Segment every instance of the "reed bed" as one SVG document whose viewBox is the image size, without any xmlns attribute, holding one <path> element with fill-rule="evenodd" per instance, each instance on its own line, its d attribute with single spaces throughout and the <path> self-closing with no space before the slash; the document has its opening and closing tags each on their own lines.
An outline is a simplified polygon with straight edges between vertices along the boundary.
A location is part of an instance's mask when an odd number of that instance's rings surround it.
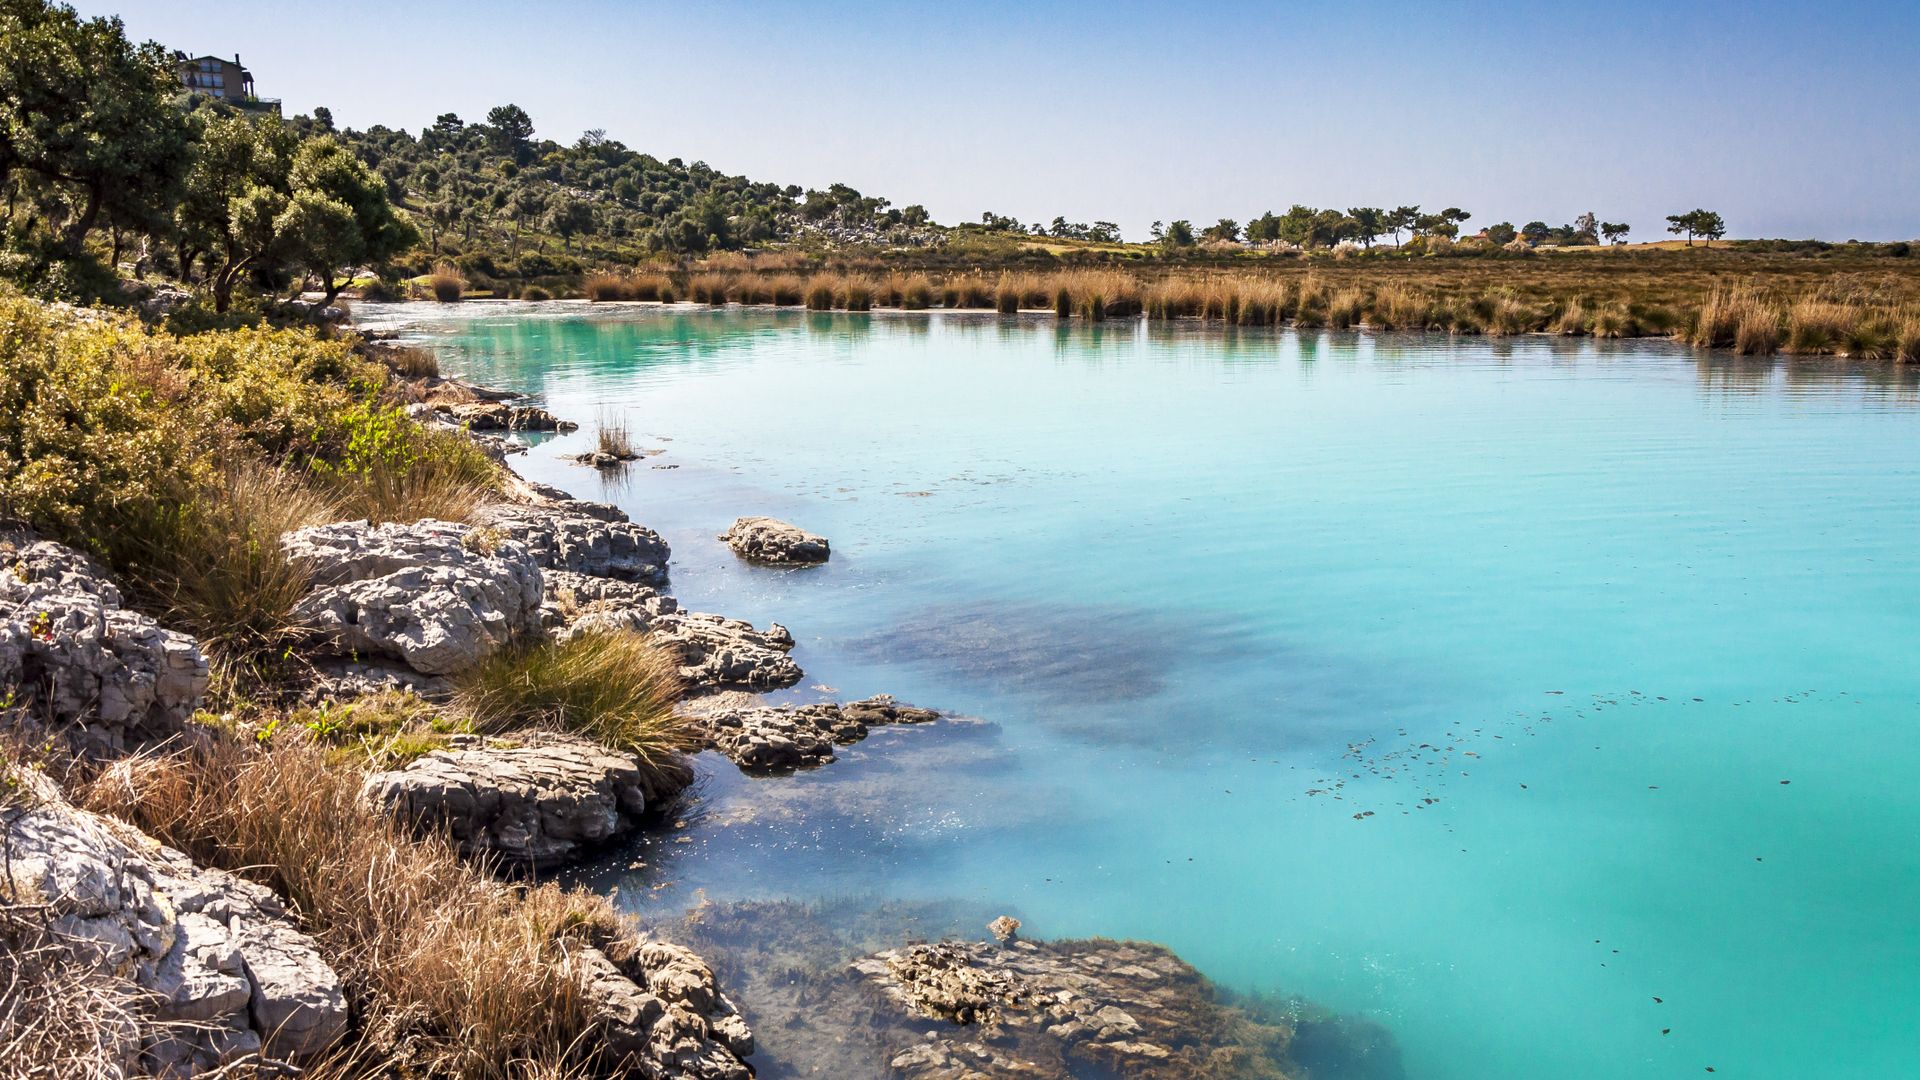
<svg viewBox="0 0 1920 1080">
<path fill-rule="evenodd" d="M 1568 258 L 1490 261 L 1442 259 L 1431 265 L 1370 264 L 1366 258 L 1246 271 L 1222 267 L 1005 269 L 989 277 L 976 270 L 910 270 L 854 263 L 809 272 L 805 258 L 711 256 L 688 271 L 593 275 L 584 286 L 590 299 L 804 306 L 815 311 L 924 310 L 1052 311 L 1056 317 L 1093 321 L 1142 315 L 1155 320 L 1191 319 L 1241 326 L 1433 331 L 1504 336 L 1539 333 L 1612 339 L 1669 335 L 1702 347 L 1762 356 L 1776 352 L 1916 362 L 1920 353 L 1920 276 L 1838 274 L 1765 279 L 1766 287 L 1680 270 L 1609 275 L 1581 270 L 1596 263 Z"/>
<path fill-rule="evenodd" d="M 704 273 L 692 277 L 689 284 L 688 294 L 693 302 L 717 306 L 723 306 L 728 303 L 734 280 L 732 275 L 716 273 Z"/>
</svg>

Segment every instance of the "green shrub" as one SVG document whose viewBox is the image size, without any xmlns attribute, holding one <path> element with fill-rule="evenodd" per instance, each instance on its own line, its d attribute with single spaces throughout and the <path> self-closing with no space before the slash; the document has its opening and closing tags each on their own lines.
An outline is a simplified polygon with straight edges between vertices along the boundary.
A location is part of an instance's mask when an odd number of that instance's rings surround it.
<svg viewBox="0 0 1920 1080">
<path fill-rule="evenodd" d="M 468 440 L 456 434 L 425 428 L 412 420 L 402 407 L 364 400 L 335 414 L 324 436 L 331 454 L 313 459 L 312 473 L 335 497 L 346 515 L 377 521 L 464 520 L 487 501 L 498 485 L 498 467 Z"/>
<path fill-rule="evenodd" d="M 280 533 L 330 517 L 363 516 L 379 520 L 466 517 L 498 482 L 497 467 L 465 437 L 420 426 L 380 396 L 390 376 L 382 365 L 359 359 L 345 342 L 319 340 L 311 330 L 240 329 L 181 337 L 147 330 L 133 320 L 77 316 L 16 296 L 0 296 L 0 516 L 22 520 L 43 534 L 93 553 L 115 570 L 133 601 L 207 640 L 218 660 L 245 662 L 268 651 L 285 634 L 287 613 L 306 585 L 279 552 Z"/>
</svg>

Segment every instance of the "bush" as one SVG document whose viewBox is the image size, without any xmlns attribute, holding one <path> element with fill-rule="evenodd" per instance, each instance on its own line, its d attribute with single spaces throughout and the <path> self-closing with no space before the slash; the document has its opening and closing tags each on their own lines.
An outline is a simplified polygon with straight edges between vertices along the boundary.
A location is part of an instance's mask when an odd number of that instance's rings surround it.
<svg viewBox="0 0 1920 1080">
<path fill-rule="evenodd" d="M 470 441 L 453 433 L 426 428 L 413 421 L 400 406 L 369 401 L 353 404 L 333 417 L 326 438 L 339 444 L 336 453 L 313 461 L 313 474 L 332 493 L 345 516 L 364 517 L 372 521 L 465 520 L 490 500 L 499 483 L 498 467 Z"/>
<path fill-rule="evenodd" d="M 444 262 L 435 267 L 429 279 L 429 289 L 436 300 L 442 303 L 456 302 L 463 299 L 467 284 L 465 279 L 453 264 Z"/>
<path fill-rule="evenodd" d="M 424 428 L 380 397 L 390 377 L 383 366 L 355 357 L 345 341 L 322 341 L 310 330 L 247 329 L 180 337 L 149 331 L 130 320 L 80 319 L 17 297 L 0 297 L 0 514 L 98 556 L 117 572 L 133 601 L 203 636 L 221 660 L 245 660 L 271 646 L 301 585 L 279 556 L 279 533 L 333 515 L 395 520 L 466 517 L 497 483 L 497 467 L 466 438 Z"/>
<path fill-rule="evenodd" d="M 553 299 L 553 294 L 548 290 L 538 285 L 530 285 L 523 288 L 520 299 L 531 302 L 538 302 L 549 301 Z"/>
<path fill-rule="evenodd" d="M 471 720 L 475 730 L 486 734 L 540 726 L 583 735 L 641 760 L 656 790 L 679 790 L 691 776 L 683 755 L 696 745 L 688 721 L 674 711 L 682 690 L 677 657 L 633 631 L 579 633 L 563 643 L 544 639 L 498 652 L 457 680 L 455 703 Z"/>
</svg>

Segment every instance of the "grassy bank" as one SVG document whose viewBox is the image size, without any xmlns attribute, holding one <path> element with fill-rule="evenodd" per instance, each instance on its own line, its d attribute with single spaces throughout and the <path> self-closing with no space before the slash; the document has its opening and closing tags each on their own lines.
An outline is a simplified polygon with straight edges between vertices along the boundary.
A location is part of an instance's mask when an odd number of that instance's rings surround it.
<svg viewBox="0 0 1920 1080">
<path fill-rule="evenodd" d="M 1784 254 L 1653 252 L 1642 254 L 1538 255 L 1499 259 L 1294 259 L 1247 265 L 976 271 L 844 266 L 801 273 L 784 264 L 762 268 L 745 259 L 679 272 L 602 273 L 586 281 L 585 295 L 592 300 L 755 304 L 857 312 L 875 308 L 1050 312 L 1059 317 L 1185 319 L 1221 324 L 1436 331 L 1464 335 L 1554 334 L 1608 338 L 1670 337 L 1747 354 L 1787 353 L 1920 363 L 1920 266 L 1908 259 L 1872 259 L 1850 266 Z"/>
</svg>

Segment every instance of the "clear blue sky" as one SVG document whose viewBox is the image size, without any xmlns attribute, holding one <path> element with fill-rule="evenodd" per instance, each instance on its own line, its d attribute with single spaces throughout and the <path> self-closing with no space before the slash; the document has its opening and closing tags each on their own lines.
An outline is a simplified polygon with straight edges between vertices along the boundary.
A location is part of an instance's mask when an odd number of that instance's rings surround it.
<svg viewBox="0 0 1920 1080">
<path fill-rule="evenodd" d="M 923 202 L 941 222 L 975 218 L 987 208 L 1024 219 L 1114 220 L 1136 239 L 1153 219 L 1247 217 L 1291 204 L 1463 206 L 1484 222 L 1567 221 L 1587 209 L 1654 239 L 1666 214 L 1701 206 L 1722 211 L 1734 236 L 1920 238 L 1920 0 L 1749 0 L 1492 3 L 1385 0 L 1248 4 L 1109 2 L 840 3 L 422 0 L 292 5 L 264 0 L 79 0 L 83 14 L 121 13 L 133 35 L 197 53 L 241 54 L 264 96 L 283 98 L 290 112 L 328 105 L 342 125 L 421 127 L 446 110 L 473 121 L 507 100 L 527 108 L 542 135 L 567 141 L 596 126 L 632 147 L 762 179 L 820 187 L 837 180 L 902 203 Z"/>
</svg>

